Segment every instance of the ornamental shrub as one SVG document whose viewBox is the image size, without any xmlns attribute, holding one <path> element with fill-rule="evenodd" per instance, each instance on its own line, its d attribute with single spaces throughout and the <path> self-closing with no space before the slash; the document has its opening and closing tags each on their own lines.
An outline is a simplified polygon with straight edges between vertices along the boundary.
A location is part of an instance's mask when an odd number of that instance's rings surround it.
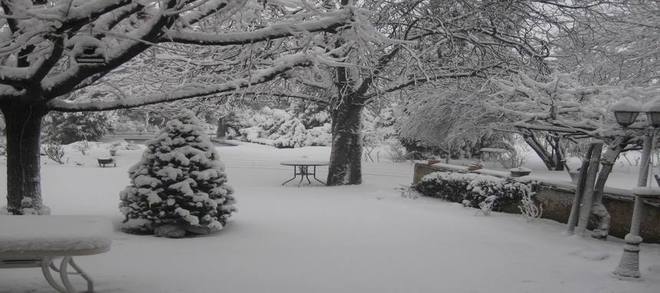
<svg viewBox="0 0 660 293">
<path fill-rule="evenodd" d="M 97 141 L 110 130 L 110 123 L 108 114 L 104 113 L 72 113 L 50 112 L 44 120 L 44 136 L 45 140 L 51 143 L 62 144 L 69 144 L 78 141 Z"/>
<path fill-rule="evenodd" d="M 233 192 L 231 187 L 227 185 L 227 178 L 219 156 L 209 138 L 205 133 L 199 121 L 191 112 L 186 112 L 166 123 L 166 125 L 153 140 L 147 142 L 147 148 L 140 162 L 129 169 L 129 176 L 132 182 L 120 194 L 120 210 L 126 216 L 121 229 L 133 233 L 154 233 L 159 236 L 174 237 L 181 237 L 187 234 L 204 234 L 220 230 L 227 224 L 227 220 L 235 210 Z"/>
<path fill-rule="evenodd" d="M 521 201 L 524 197 L 533 195 L 537 187 L 537 183 L 531 182 L 527 183 L 518 181 L 511 178 L 503 178 L 487 175 L 468 173 L 444 172 L 440 171 L 428 174 L 422 178 L 415 188 L 421 193 L 427 196 L 439 198 L 454 202 L 458 202 L 479 209 L 481 204 L 488 200 L 493 210 L 499 211 L 505 206 Z"/>
</svg>

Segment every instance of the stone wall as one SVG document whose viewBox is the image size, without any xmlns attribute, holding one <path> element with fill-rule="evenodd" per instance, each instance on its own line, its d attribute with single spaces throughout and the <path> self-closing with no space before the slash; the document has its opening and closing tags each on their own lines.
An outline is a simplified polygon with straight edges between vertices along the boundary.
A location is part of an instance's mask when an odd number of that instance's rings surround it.
<svg viewBox="0 0 660 293">
<path fill-rule="evenodd" d="M 552 182 L 541 182 L 541 187 L 536 196 L 536 200 L 543 205 L 543 218 L 555 220 L 562 223 L 566 223 L 568 219 L 575 191 L 575 185 L 568 182 L 562 183 Z M 633 197 L 629 190 L 606 188 L 603 201 L 609 212 L 611 217 L 610 228 L 610 235 L 622 238 L 627 234 L 629 230 L 633 207 Z M 660 201 L 645 201 L 642 217 L 641 230 L 641 235 L 645 242 L 654 243 L 660 243 Z M 448 168 L 440 166 L 416 163 L 414 168 L 413 183 L 419 182 L 424 175 L 437 171 L 454 171 L 463 172 L 463 168 Z M 496 172 L 485 170 L 477 170 L 476 172 L 497 176 Z M 506 212 L 515 212 L 515 209 L 506 209 Z"/>
</svg>

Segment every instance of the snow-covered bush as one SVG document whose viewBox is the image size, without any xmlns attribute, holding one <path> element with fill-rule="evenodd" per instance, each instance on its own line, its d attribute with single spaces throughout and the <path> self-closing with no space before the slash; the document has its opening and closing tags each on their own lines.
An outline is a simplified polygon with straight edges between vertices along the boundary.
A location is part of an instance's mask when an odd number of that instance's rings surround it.
<svg viewBox="0 0 660 293">
<path fill-rule="evenodd" d="M 512 204 L 521 200 L 526 196 L 531 195 L 536 187 L 536 183 L 525 183 L 508 178 L 501 178 L 493 176 L 471 173 L 441 172 L 433 172 L 423 177 L 416 185 L 416 189 L 421 193 L 427 196 L 440 198 L 454 202 L 464 203 L 464 205 L 482 209 L 486 208 L 497 211 L 504 207 Z"/>
<path fill-rule="evenodd" d="M 542 204 L 536 204 L 532 198 L 533 194 L 529 193 L 523 196 L 518 207 L 522 215 L 529 221 L 533 221 L 533 220 L 541 217 L 543 212 Z"/>
<path fill-rule="evenodd" d="M 405 150 L 399 141 L 395 125 L 394 110 L 391 106 L 378 112 L 375 110 L 366 110 L 362 116 L 362 128 L 361 132 L 362 136 L 363 154 L 364 158 L 369 161 L 374 161 L 374 154 L 378 161 L 381 155 L 379 147 L 383 145 L 388 145 L 393 148 L 385 152 L 394 161 L 401 160 L 405 160 Z"/>
<path fill-rule="evenodd" d="M 46 156 L 55 162 L 61 165 L 65 163 L 64 158 L 64 151 L 63 147 L 59 144 L 54 143 L 50 143 L 45 145 L 42 149 Z"/>
<path fill-rule="evenodd" d="M 142 160 L 128 170 L 132 184 L 120 193 L 120 209 L 126 218 L 122 225 L 124 231 L 136 233 L 154 233 L 159 236 L 182 237 L 188 232 L 196 234 L 204 234 L 222 229 L 226 224 L 228 219 L 235 210 L 232 187 L 228 186 L 224 168 L 214 147 L 209 138 L 204 132 L 199 122 L 191 112 L 186 112 L 169 121 L 155 139 L 149 141 Z"/>
<path fill-rule="evenodd" d="M 257 111 L 248 110 L 237 118 L 242 126 L 239 130 L 243 140 L 251 142 L 275 146 L 278 148 L 291 148 L 307 146 L 313 146 L 328 145 L 331 139 L 330 130 L 331 125 L 327 121 L 328 117 L 322 113 L 311 113 L 305 112 L 297 113 L 290 111 L 279 109 L 273 109 L 268 107 L 264 107 Z"/>
<path fill-rule="evenodd" d="M 103 113 L 71 113 L 51 112 L 44 118 L 44 138 L 48 141 L 53 143 L 66 144 L 81 140 L 96 141 L 108 132 L 110 127 L 109 114 Z"/>
<path fill-rule="evenodd" d="M 525 154 L 521 150 L 515 149 L 507 149 L 498 160 L 501 165 L 506 169 L 519 168 L 525 163 L 526 159 Z"/>
</svg>

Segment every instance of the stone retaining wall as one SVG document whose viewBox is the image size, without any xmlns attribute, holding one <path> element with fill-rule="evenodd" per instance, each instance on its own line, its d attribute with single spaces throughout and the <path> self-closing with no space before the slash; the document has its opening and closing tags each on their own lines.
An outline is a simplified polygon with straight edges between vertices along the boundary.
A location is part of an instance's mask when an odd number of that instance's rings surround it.
<svg viewBox="0 0 660 293">
<path fill-rule="evenodd" d="M 554 182 L 541 182 L 541 188 L 536 195 L 536 200 L 542 204 L 543 208 L 543 213 L 542 217 L 558 221 L 562 223 L 566 223 L 568 219 L 575 191 L 575 186 L 569 182 L 562 183 Z M 633 207 L 633 197 L 629 190 L 606 188 L 603 201 L 609 212 L 611 217 L 610 227 L 610 235 L 622 238 L 627 234 L 629 230 Z M 660 201 L 645 201 L 642 217 L 641 230 L 641 235 L 645 242 L 654 243 L 660 243 Z M 416 163 L 414 168 L 413 183 L 419 182 L 424 175 L 437 171 L 446 171 L 465 172 L 459 168 L 449 168 L 421 163 Z M 482 173 L 497 176 L 496 171 L 488 170 L 478 170 L 477 173 Z M 515 209 L 506 209 L 506 212 L 515 212 Z"/>
</svg>

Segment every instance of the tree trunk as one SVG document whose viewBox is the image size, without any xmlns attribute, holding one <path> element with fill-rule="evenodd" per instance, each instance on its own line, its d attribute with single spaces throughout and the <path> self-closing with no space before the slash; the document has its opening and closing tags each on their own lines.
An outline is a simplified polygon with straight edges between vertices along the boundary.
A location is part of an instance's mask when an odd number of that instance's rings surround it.
<svg viewBox="0 0 660 293">
<path fill-rule="evenodd" d="M 40 140 L 41 124 L 45 111 L 36 106 L 22 104 L 20 105 L 3 105 L 1 109 L 4 115 L 6 126 L 7 150 L 7 209 L 10 214 L 18 215 L 27 214 L 41 214 L 48 213 L 48 209 L 42 205 L 40 178 Z"/>
<path fill-rule="evenodd" d="M 222 117 L 218 119 L 216 135 L 216 138 L 220 139 L 224 139 L 226 135 L 227 129 L 225 121 L 225 117 Z"/>
<path fill-rule="evenodd" d="M 364 106 L 361 104 L 342 103 L 333 111 L 332 118 L 332 148 L 328 173 L 327 184 L 332 186 L 336 185 L 361 184 L 362 180 L 361 171 L 362 146 L 361 125 L 361 117 Z"/>
<path fill-rule="evenodd" d="M 582 201 L 589 164 L 595 145 L 591 144 L 585 156 L 579 169 L 579 175 L 578 180 L 576 184 L 576 190 L 571 210 L 567 224 L 568 228 L 567 232 L 570 234 L 574 234 L 576 224 L 577 226 L 580 209 L 580 204 Z"/>
<path fill-rule="evenodd" d="M 610 215 L 602 201 L 606 182 L 618 157 L 622 151 L 627 145 L 627 137 L 620 142 L 615 144 L 606 151 L 601 160 L 602 167 L 595 184 L 594 193 L 594 201 L 592 207 L 592 216 L 597 225 L 592 232 L 592 237 L 605 240 L 609 234 L 610 220 L 611 219 Z"/>
<path fill-rule="evenodd" d="M 549 151 L 541 144 L 533 133 L 523 133 L 522 135 L 524 140 L 541 159 L 545 165 L 548 170 L 553 171 L 564 171 L 563 157 L 561 153 L 559 142 L 553 143 L 550 144 L 551 150 Z"/>
<path fill-rule="evenodd" d="M 586 175 L 584 190 L 583 191 L 578 220 L 576 230 L 579 235 L 584 235 L 586 232 L 593 203 L 595 181 L 600 168 L 599 164 L 602 152 L 603 143 L 601 142 L 591 143 L 594 147 L 589 160 L 589 166 Z"/>
</svg>

